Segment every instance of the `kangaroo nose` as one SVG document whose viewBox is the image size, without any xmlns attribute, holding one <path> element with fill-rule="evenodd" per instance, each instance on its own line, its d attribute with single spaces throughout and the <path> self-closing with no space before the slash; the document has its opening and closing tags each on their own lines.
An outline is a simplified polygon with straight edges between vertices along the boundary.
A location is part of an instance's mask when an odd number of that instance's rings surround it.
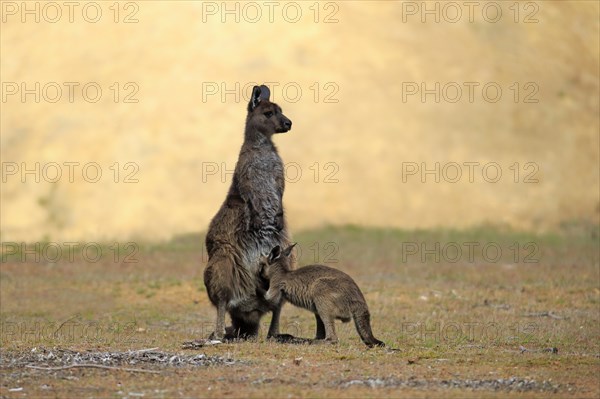
<svg viewBox="0 0 600 399">
<path fill-rule="evenodd" d="M 284 122 L 285 127 L 288 129 L 290 129 L 292 125 L 292 122 L 289 120 L 288 120 Z"/>
</svg>

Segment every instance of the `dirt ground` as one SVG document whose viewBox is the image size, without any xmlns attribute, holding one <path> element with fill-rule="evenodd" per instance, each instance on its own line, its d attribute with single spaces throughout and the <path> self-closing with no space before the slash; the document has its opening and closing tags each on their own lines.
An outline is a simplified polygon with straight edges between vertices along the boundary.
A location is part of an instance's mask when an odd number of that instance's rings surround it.
<svg viewBox="0 0 600 399">
<path fill-rule="evenodd" d="M 553 234 L 535 235 L 488 227 L 463 231 L 439 230 L 410 231 L 348 227 L 306 231 L 293 237 L 299 242 L 299 265 L 320 262 L 342 269 L 355 278 L 369 302 L 375 336 L 387 343 L 387 348 L 367 349 L 360 341 L 352 324 L 338 324 L 339 345 L 298 345 L 267 342 L 265 337 L 270 315 L 265 316 L 260 338 L 252 342 L 225 343 L 194 349 L 182 349 L 183 342 L 208 337 L 216 314 L 205 294 L 201 276 L 206 259 L 200 234 L 181 236 L 164 243 L 133 243 L 117 247 L 107 242 L 98 260 L 81 248 L 57 258 L 53 247 L 41 245 L 37 253 L 28 246 L 17 251 L 3 246 L 0 280 L 1 318 L 0 396 L 10 398 L 53 397 L 393 397 L 598 397 L 600 393 L 600 307 L 599 231 L 597 226 L 567 225 Z M 283 332 L 310 338 L 315 330 L 313 315 L 287 304 L 282 315 Z"/>
</svg>

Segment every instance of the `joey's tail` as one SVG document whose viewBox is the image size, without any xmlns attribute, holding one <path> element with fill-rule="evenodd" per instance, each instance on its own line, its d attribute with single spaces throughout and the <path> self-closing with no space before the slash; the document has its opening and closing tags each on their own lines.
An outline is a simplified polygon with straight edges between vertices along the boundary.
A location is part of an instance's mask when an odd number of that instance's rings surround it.
<svg viewBox="0 0 600 399">
<path fill-rule="evenodd" d="M 368 347 L 379 346 L 384 347 L 385 343 L 375 338 L 372 332 L 370 322 L 370 315 L 368 309 L 364 306 L 360 306 L 353 311 L 353 317 L 357 331 L 362 340 Z"/>
</svg>

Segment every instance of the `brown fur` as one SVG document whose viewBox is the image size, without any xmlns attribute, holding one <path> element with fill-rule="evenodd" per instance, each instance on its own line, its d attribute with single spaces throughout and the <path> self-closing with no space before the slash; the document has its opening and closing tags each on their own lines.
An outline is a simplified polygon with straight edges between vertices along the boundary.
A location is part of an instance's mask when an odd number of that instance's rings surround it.
<svg viewBox="0 0 600 399">
<path fill-rule="evenodd" d="M 376 339 L 373 335 L 370 324 L 370 316 L 364 296 L 357 285 L 351 277 L 342 271 L 322 265 L 312 265 L 293 270 L 289 270 L 290 255 L 294 245 L 288 247 L 282 252 L 279 246 L 274 247 L 268 257 L 264 257 L 261 263 L 261 272 L 264 277 L 269 280 L 270 285 L 266 295 L 267 300 L 275 302 L 287 301 L 296 306 L 304 308 L 315 314 L 317 326 L 316 339 L 334 343 L 338 341 L 334 324 L 335 318 L 347 323 L 353 318 L 357 330 L 363 342 L 368 346 L 386 346 L 383 342 Z"/>
<path fill-rule="evenodd" d="M 278 336 L 278 323 L 281 305 L 265 299 L 264 295 L 269 283 L 260 277 L 259 259 L 262 255 L 269 252 L 273 246 L 289 244 L 282 202 L 284 187 L 284 172 L 283 163 L 272 140 L 272 134 L 287 132 L 291 127 L 291 121 L 283 115 L 279 106 L 269 101 L 269 89 L 265 86 L 255 86 L 248 108 L 244 142 L 241 149 L 231 185 L 225 201 L 211 222 L 206 238 L 206 246 L 209 258 L 204 274 L 204 281 L 210 301 L 217 309 L 215 332 L 210 336 L 215 339 L 247 338 L 257 336 L 260 319 L 266 312 L 273 311 L 273 319 L 267 336 Z M 225 312 L 231 315 L 232 327 L 225 328 Z"/>
</svg>

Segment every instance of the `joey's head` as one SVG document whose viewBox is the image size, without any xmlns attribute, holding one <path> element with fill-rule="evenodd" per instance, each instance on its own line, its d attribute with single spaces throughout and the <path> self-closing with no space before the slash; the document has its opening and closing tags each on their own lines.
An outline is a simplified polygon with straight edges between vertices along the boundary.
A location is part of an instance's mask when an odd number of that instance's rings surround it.
<svg viewBox="0 0 600 399">
<path fill-rule="evenodd" d="M 287 132 L 291 129 L 292 123 L 282 112 L 281 107 L 270 101 L 270 91 L 267 86 L 262 85 L 260 86 L 254 86 L 249 104 L 248 103 L 247 129 L 256 130 L 270 138 L 273 134 Z"/>
<path fill-rule="evenodd" d="M 267 256 L 263 256 L 260 261 L 261 277 L 270 280 L 276 273 L 289 270 L 289 267 L 291 259 L 291 253 L 296 244 L 295 243 L 282 250 L 279 245 L 275 246 Z"/>
</svg>

